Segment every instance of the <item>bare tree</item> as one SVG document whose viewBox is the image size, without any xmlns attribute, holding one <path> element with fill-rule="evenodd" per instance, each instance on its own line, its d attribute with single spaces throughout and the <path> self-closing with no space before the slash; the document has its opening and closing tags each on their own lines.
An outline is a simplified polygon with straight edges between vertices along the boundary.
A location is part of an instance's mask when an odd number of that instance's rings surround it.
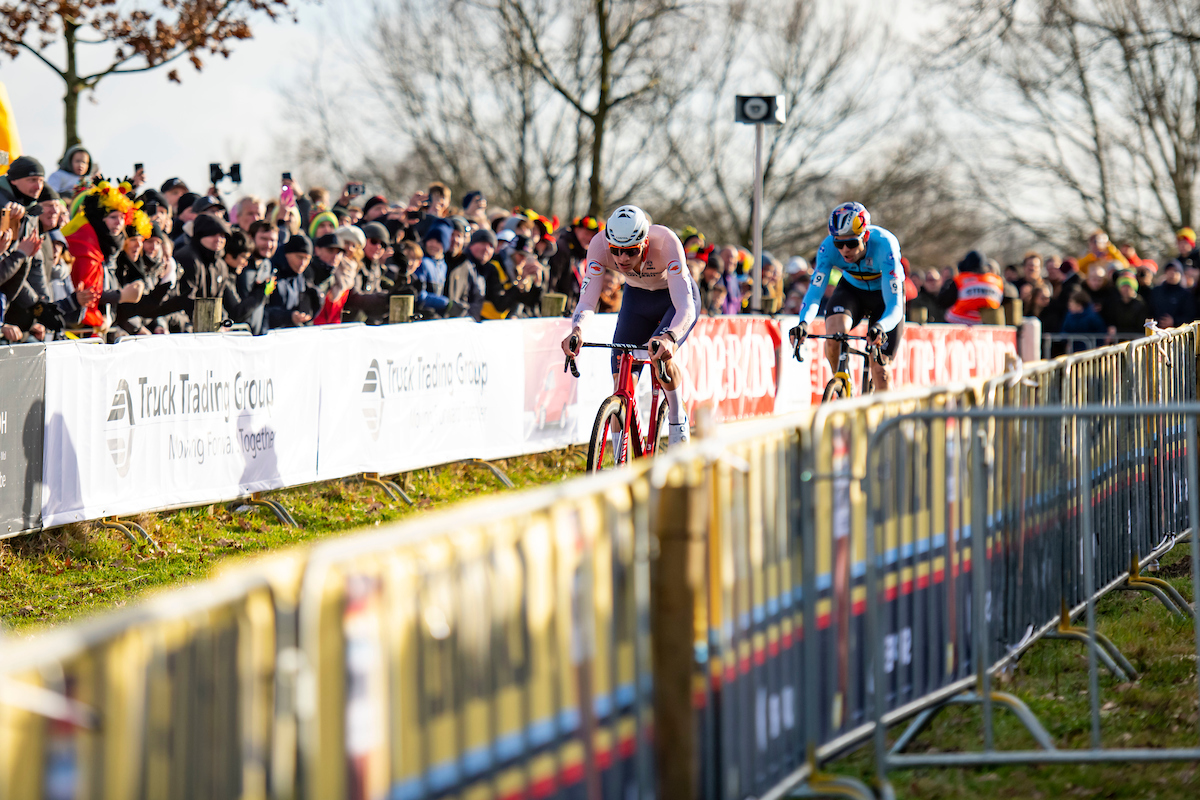
<svg viewBox="0 0 1200 800">
<path fill-rule="evenodd" d="M 682 101 L 703 78 L 707 65 L 695 44 L 714 21 L 719 25 L 723 16 L 702 0 L 569 0 L 550 4 L 539 0 L 479 0 L 496 14 L 502 34 L 519 64 L 527 66 L 589 125 L 585 145 L 589 163 L 587 211 L 591 214 L 604 213 L 607 192 L 632 192 L 647 184 L 660 165 L 645 150 L 666 127 Z M 624 136 L 610 142 L 610 133 L 619 126 Z M 617 170 L 607 169 L 608 161 L 617 164 Z"/>
<path fill-rule="evenodd" d="M 825 213 L 835 200 L 834 189 L 843 183 L 837 173 L 862 156 L 879 132 L 892 128 L 906 88 L 900 72 L 890 73 L 892 102 L 883 102 L 878 79 L 885 66 L 887 30 L 856 23 L 849 13 L 831 12 L 815 1 L 757 0 L 738 4 L 728 23 L 734 34 L 726 43 L 728 51 L 720 54 L 721 70 L 703 90 L 704 102 L 711 107 L 711 116 L 697 125 L 683 125 L 671 130 L 669 166 L 675 181 L 663 191 L 672 199 L 673 215 L 707 227 L 710 237 L 748 245 L 751 239 L 753 153 L 745 144 L 749 128 L 733 124 L 733 96 L 739 93 L 782 93 L 788 113 L 786 125 L 770 129 L 764 156 L 764 246 L 803 249 L 825 235 Z M 754 54 L 754 60 L 737 57 L 738 52 Z M 746 92 L 747 85 L 766 87 L 753 92 Z"/>
<path fill-rule="evenodd" d="M 881 151 L 881 155 L 841 185 L 841 196 L 858 200 L 870 209 L 873 222 L 885 227 L 897 236 L 903 253 L 915 267 L 954 264 L 967 251 L 982 245 L 991 230 L 992 219 L 987 208 L 963 191 L 964 185 L 942 139 L 933 132 L 926 130 Z"/>
<path fill-rule="evenodd" d="M 13 58 L 27 51 L 52 70 L 65 83 L 64 120 L 67 148 L 78 143 L 78 103 L 81 92 L 95 89 L 99 82 L 111 76 L 149 71 L 164 66 L 186 56 L 198 72 L 203 66 L 202 54 L 229 56 L 231 42 L 251 38 L 250 15 L 258 11 L 272 19 L 293 12 L 288 0 L 174 0 L 162 3 L 162 10 L 153 11 L 126 4 L 119 7 L 111 0 L 23 0 L 0 3 L 0 16 L 6 23 L 0 27 L 0 49 Z M 105 46 L 111 50 L 106 66 L 92 73 L 80 69 L 80 46 Z M 60 67 L 46 52 L 56 43 L 63 44 L 65 61 Z M 180 82 L 177 69 L 168 73 L 169 80 Z"/>
<path fill-rule="evenodd" d="M 964 138 L 963 150 L 974 155 L 973 178 L 978 193 L 1008 221 L 1059 245 L 1083 236 L 1088 228 L 1100 226 L 1113 235 L 1139 240 L 1160 238 L 1166 229 L 1192 223 L 1195 214 L 1197 166 L 1200 162 L 1200 29 L 1197 3 L 1183 0 L 1041 0 L 1020 4 L 1005 0 L 949 0 L 952 22 L 933 62 L 956 76 L 960 97 L 983 125 Z M 987 159 L 976 136 L 986 137 L 997 158 Z M 1030 202 L 1031 193 L 1040 194 L 1041 202 Z"/>
<path fill-rule="evenodd" d="M 328 77 L 323 64 L 315 68 L 292 105 L 305 131 L 299 154 L 306 162 L 369 181 L 394 194 L 410 189 L 412 181 L 444 180 L 458 193 L 477 188 L 521 206 L 548 207 L 564 192 L 578 148 L 573 115 L 528 65 L 516 60 L 490 13 L 461 0 L 437 8 L 411 0 L 375 6 L 369 39 L 344 43 L 353 70 Z"/>
</svg>

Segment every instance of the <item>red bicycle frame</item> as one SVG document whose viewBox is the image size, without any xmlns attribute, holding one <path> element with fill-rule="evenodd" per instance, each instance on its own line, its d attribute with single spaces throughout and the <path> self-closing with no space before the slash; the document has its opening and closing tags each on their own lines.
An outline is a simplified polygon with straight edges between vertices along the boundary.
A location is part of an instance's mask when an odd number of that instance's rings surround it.
<svg viewBox="0 0 1200 800">
<path fill-rule="evenodd" d="M 591 347 L 606 348 L 619 351 L 620 355 L 615 390 L 605 403 L 614 398 L 618 400 L 624 410 L 623 442 L 626 448 L 632 447 L 632 457 L 651 456 L 657 451 L 660 432 L 659 417 L 660 398 L 663 392 L 662 381 L 667 378 L 663 362 L 653 362 L 648 358 L 640 358 L 634 354 L 647 348 L 643 345 L 588 343 L 581 343 L 579 347 Z M 656 364 L 651 370 L 651 413 L 648 420 L 645 439 L 641 435 L 641 429 L 637 417 L 636 384 L 633 374 L 634 365 Z M 605 450 L 611 443 L 608 435 L 601 431 L 601 439 L 596 444 L 598 451 L 596 463 L 602 463 Z M 569 357 L 565 366 L 578 378 L 578 372 L 573 358 Z M 628 454 L 614 453 L 613 462 L 618 464 L 628 461 Z"/>
</svg>

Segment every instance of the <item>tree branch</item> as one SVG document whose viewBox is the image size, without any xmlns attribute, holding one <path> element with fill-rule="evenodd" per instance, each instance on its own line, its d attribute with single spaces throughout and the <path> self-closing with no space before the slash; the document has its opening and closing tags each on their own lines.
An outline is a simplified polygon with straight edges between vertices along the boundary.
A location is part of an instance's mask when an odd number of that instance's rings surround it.
<svg viewBox="0 0 1200 800">
<path fill-rule="evenodd" d="M 66 80 L 66 73 L 46 58 L 36 49 L 27 44 L 23 40 L 17 44 L 34 55 L 47 66 L 53 70 L 61 79 Z"/>
</svg>

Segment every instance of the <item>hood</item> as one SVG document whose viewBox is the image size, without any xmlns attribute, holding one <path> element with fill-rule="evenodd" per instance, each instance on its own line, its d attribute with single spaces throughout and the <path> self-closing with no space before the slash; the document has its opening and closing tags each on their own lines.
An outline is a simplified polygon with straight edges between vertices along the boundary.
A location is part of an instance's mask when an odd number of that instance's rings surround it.
<svg viewBox="0 0 1200 800">
<path fill-rule="evenodd" d="M 87 154 L 89 159 L 87 172 L 80 179 L 85 180 L 93 175 L 96 171 L 94 158 L 88 149 L 80 145 L 74 145 L 68 149 L 58 164 L 58 168 L 67 172 L 71 172 L 71 160 L 74 154 L 78 152 L 83 152 Z"/>
</svg>

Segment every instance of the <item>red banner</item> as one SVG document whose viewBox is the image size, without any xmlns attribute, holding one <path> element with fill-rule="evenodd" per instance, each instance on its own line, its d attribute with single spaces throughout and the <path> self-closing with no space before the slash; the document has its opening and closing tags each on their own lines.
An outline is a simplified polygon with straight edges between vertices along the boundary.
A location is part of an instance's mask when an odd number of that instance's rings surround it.
<svg viewBox="0 0 1200 800">
<path fill-rule="evenodd" d="M 891 367 L 892 388 L 911 386 L 935 386 L 998 375 L 1004 371 L 1005 355 L 1016 354 L 1016 329 L 1009 327 L 936 325 L 906 325 L 902 343 Z M 793 360 L 789 348 L 776 411 L 820 403 L 825 385 L 832 377 L 834 371 L 824 356 L 825 341 L 811 340 L 801 349 L 805 362 L 799 364 Z M 864 358 L 851 356 L 850 370 L 855 396 L 861 392 Z M 810 326 L 811 333 L 825 333 L 824 319 L 817 319 Z M 852 332 L 857 335 L 865 335 L 865 323 Z"/>
<path fill-rule="evenodd" d="M 779 381 L 781 330 L 778 322 L 760 317 L 700 317 L 677 356 L 686 375 L 683 398 L 693 419 L 697 405 L 711 404 L 719 421 L 773 414 Z"/>
</svg>

